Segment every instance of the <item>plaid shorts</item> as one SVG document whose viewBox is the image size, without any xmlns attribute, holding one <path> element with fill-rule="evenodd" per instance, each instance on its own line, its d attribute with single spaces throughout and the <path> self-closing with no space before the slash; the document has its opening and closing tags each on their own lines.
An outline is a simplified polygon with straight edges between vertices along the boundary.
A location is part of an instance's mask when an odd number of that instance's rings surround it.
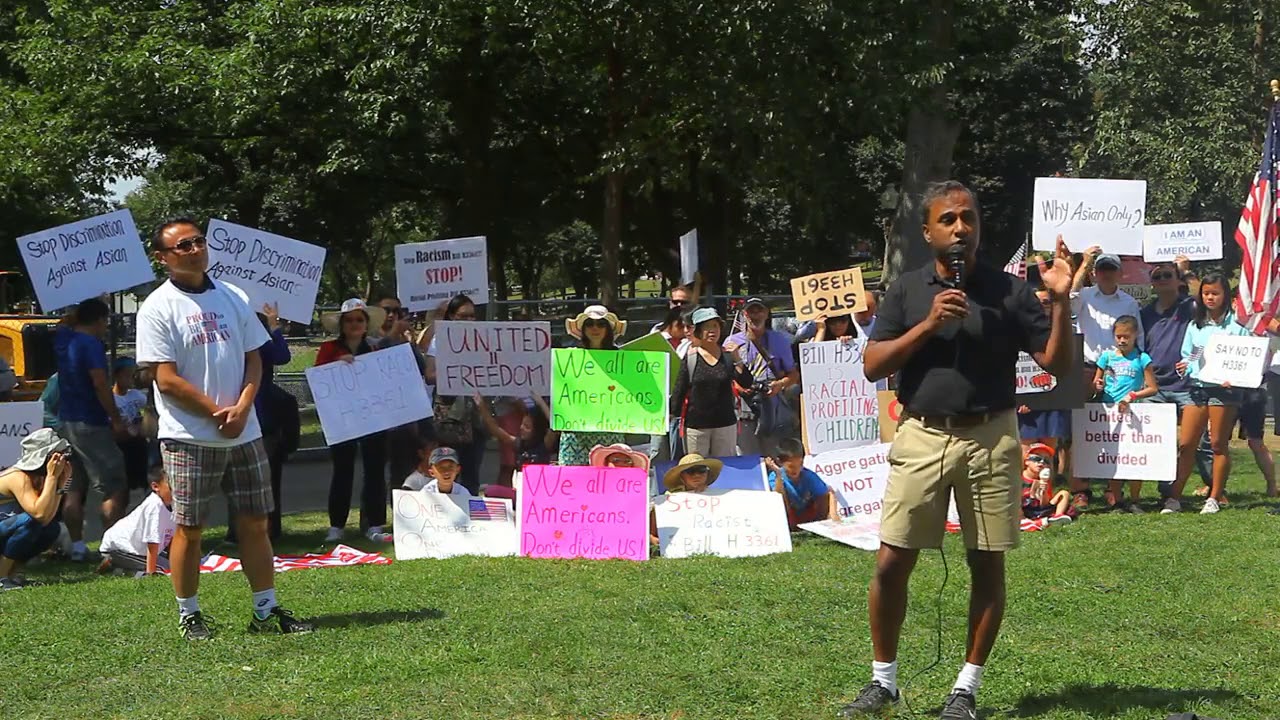
<svg viewBox="0 0 1280 720">
<path fill-rule="evenodd" d="M 202 526 L 206 520 L 220 487 L 235 512 L 251 515 L 266 515 L 274 509 L 267 454 L 261 439 L 235 446 L 210 447 L 169 439 L 161 440 L 162 461 L 172 490 L 174 522 L 182 526 Z"/>
</svg>

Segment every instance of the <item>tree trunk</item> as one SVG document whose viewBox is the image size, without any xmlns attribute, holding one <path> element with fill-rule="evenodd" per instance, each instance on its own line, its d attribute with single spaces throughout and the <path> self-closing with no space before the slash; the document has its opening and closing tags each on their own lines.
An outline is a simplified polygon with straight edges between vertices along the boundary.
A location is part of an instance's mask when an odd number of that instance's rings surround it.
<svg viewBox="0 0 1280 720">
<path fill-rule="evenodd" d="M 623 229 L 623 196 L 625 184 L 625 173 L 616 166 L 618 159 L 610 159 L 611 167 L 605 175 L 604 219 L 601 236 L 601 259 L 600 300 L 607 306 L 614 306 L 618 299 L 618 288 L 620 269 L 620 252 Z M 616 150 L 619 146 L 623 125 L 621 106 L 621 87 L 623 80 L 622 59 L 616 47 L 612 46 L 606 51 L 607 81 L 609 102 L 607 145 L 612 150 Z"/>
</svg>

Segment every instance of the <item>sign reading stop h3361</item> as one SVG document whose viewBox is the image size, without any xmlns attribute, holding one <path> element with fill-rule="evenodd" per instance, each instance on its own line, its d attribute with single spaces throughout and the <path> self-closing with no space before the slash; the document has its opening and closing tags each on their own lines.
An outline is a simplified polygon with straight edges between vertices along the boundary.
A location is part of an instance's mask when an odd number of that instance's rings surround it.
<svg viewBox="0 0 1280 720">
<path fill-rule="evenodd" d="M 1025 353 L 1020 353 L 1017 368 L 1015 384 L 1016 394 L 1044 393 L 1051 391 L 1057 387 L 1057 378 L 1041 368 L 1031 356 Z"/>
</svg>

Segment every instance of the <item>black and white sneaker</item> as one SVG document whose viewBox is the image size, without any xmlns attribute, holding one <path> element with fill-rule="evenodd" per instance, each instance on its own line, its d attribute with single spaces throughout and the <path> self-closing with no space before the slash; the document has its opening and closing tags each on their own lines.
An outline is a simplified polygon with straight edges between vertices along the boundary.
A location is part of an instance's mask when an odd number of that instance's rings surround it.
<svg viewBox="0 0 1280 720">
<path fill-rule="evenodd" d="M 292 612 L 278 606 L 273 608 L 267 618 L 259 620 L 256 616 L 251 616 L 251 622 L 248 629 L 251 634 L 304 634 L 312 632 L 314 628 L 314 624 L 295 618 Z"/>
<path fill-rule="evenodd" d="M 184 638 L 189 641 L 206 641 L 212 639 L 214 632 L 212 619 L 204 617 L 200 611 L 192 614 L 183 616 L 180 620 L 180 629 Z"/>
<path fill-rule="evenodd" d="M 842 718 L 855 718 L 859 717 L 881 715 L 896 706 L 900 698 L 900 693 L 891 693 L 883 686 L 876 681 L 872 681 L 862 689 L 854 701 L 842 707 L 838 715 Z"/>
<path fill-rule="evenodd" d="M 955 690 L 947 697 L 938 720 L 976 720 L 977 716 L 976 705 L 976 699 L 973 694 L 959 690 Z"/>
</svg>

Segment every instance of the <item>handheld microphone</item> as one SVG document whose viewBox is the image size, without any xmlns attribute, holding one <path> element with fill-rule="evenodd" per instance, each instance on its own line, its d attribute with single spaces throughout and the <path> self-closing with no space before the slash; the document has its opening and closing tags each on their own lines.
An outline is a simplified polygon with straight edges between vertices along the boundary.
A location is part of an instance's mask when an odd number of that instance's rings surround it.
<svg viewBox="0 0 1280 720">
<path fill-rule="evenodd" d="M 951 276 L 951 280 L 950 284 L 953 289 L 962 289 L 964 284 L 965 254 L 966 254 L 964 245 L 957 243 L 947 248 L 946 257 Z"/>
</svg>

